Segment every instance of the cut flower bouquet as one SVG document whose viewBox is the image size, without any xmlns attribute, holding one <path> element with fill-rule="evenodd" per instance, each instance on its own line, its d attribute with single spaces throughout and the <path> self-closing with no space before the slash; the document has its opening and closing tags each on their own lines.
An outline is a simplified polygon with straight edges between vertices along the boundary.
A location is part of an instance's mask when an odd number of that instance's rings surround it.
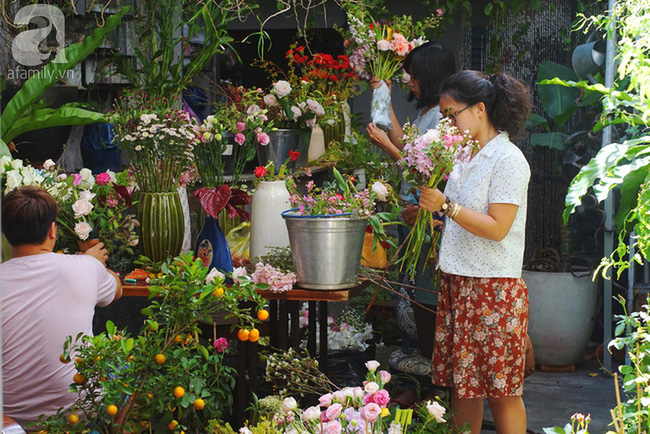
<svg viewBox="0 0 650 434">
<path fill-rule="evenodd" d="M 181 174 L 187 170 L 193 161 L 193 150 L 196 139 L 196 123 L 187 112 L 171 108 L 171 103 L 163 98 L 152 98 L 145 91 L 126 94 L 117 99 L 109 118 L 117 133 L 116 137 L 118 144 L 127 153 L 139 189 L 144 192 L 173 192 L 178 188 Z"/>
<path fill-rule="evenodd" d="M 388 20 L 375 20 L 365 6 L 352 3 L 345 3 L 348 25 L 348 30 L 342 31 L 349 54 L 350 64 L 361 78 L 368 79 L 375 77 L 382 81 L 391 79 L 402 69 L 402 61 L 414 48 L 427 42 L 423 33 L 428 29 L 435 28 L 439 23 L 440 19 L 439 15 L 432 15 L 418 22 L 414 22 L 410 16 L 395 16 Z M 387 84 L 383 83 L 380 87 L 373 91 L 371 107 L 371 120 L 382 128 L 390 128 L 390 95 Z"/>
<path fill-rule="evenodd" d="M 427 130 L 425 134 L 420 136 L 416 127 L 409 124 L 404 124 L 404 147 L 398 164 L 403 171 L 404 179 L 416 186 L 426 186 L 430 188 L 436 188 L 442 180 L 446 180 L 456 163 L 469 160 L 476 146 L 476 141 L 470 138 L 468 131 L 462 133 L 453 125 L 449 119 L 443 119 L 436 128 Z M 433 214 L 420 208 L 406 246 L 402 267 L 410 273 L 412 279 L 416 272 L 416 267 L 424 243 L 427 236 L 427 229 L 434 227 Z M 431 247 L 425 257 L 425 265 L 434 257 L 437 241 L 441 233 L 436 231 L 432 237 Z"/>
</svg>

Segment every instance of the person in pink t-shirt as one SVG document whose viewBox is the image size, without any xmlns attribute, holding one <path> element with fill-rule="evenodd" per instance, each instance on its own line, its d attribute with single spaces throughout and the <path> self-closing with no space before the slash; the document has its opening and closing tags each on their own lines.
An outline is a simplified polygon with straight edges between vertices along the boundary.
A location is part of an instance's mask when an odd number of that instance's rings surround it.
<svg viewBox="0 0 650 434">
<path fill-rule="evenodd" d="M 58 208 L 54 199 L 42 188 L 30 186 L 14 190 L 2 199 L 2 230 L 12 247 L 13 258 L 0 265 L 2 324 L 3 391 L 4 413 L 23 426 L 38 421 L 39 414 L 54 415 L 59 408 L 67 409 L 75 402 L 76 394 L 67 392 L 75 374 L 75 363 L 63 363 L 59 360 L 66 336 L 81 333 L 92 335 L 92 323 L 95 306 L 106 306 L 121 296 L 122 290 L 120 281 L 116 274 L 105 267 L 107 252 L 101 242 L 81 255 L 66 255 L 53 253 L 57 232 L 56 220 Z"/>
</svg>

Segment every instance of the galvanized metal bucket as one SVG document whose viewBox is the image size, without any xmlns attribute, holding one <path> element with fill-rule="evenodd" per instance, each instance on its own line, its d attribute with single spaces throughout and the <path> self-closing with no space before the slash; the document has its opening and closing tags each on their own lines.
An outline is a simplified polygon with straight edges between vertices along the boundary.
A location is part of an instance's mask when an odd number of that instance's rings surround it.
<svg viewBox="0 0 650 434">
<path fill-rule="evenodd" d="M 296 269 L 297 285 L 303 288 L 319 290 L 333 290 L 349 288 L 357 285 L 357 277 L 359 270 L 365 231 L 369 220 L 354 217 L 350 215 L 338 216 L 303 216 L 296 213 L 292 209 L 281 213 L 287 226 L 292 253 Z"/>
<path fill-rule="evenodd" d="M 311 133 L 311 129 L 277 129 L 269 132 L 270 142 L 264 146 L 258 144 L 257 149 L 258 160 L 260 165 L 264 166 L 272 160 L 277 174 L 281 165 L 289 158 L 290 151 L 300 152 L 300 156 L 294 161 L 287 162 L 287 169 L 293 170 L 306 167 L 308 162 L 308 155 Z"/>
</svg>

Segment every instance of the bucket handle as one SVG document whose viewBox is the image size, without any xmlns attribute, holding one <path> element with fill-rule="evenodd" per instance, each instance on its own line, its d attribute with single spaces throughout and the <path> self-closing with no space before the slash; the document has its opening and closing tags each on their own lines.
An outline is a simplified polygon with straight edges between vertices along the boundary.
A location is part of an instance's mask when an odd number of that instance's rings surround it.
<svg viewBox="0 0 650 434">
<path fill-rule="evenodd" d="M 293 208 L 282 212 L 281 215 L 282 217 L 299 218 L 322 218 L 341 217 L 345 217 L 350 216 L 353 214 L 351 212 L 347 213 L 337 214 L 313 215 L 290 215 L 287 213 L 293 212 L 299 209 L 300 208 Z"/>
</svg>

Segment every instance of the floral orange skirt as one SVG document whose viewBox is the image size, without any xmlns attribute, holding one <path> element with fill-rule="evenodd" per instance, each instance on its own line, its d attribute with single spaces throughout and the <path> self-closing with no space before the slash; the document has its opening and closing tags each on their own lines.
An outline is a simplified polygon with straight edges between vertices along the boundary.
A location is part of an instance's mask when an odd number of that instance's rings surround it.
<svg viewBox="0 0 650 434">
<path fill-rule="evenodd" d="M 432 380 L 435 385 L 453 388 L 455 397 L 463 399 L 473 398 L 521 396 L 523 392 L 525 353 L 528 322 L 528 295 L 525 283 L 520 278 L 475 278 L 442 273 L 438 303 L 434 352 L 432 364 Z"/>
</svg>

